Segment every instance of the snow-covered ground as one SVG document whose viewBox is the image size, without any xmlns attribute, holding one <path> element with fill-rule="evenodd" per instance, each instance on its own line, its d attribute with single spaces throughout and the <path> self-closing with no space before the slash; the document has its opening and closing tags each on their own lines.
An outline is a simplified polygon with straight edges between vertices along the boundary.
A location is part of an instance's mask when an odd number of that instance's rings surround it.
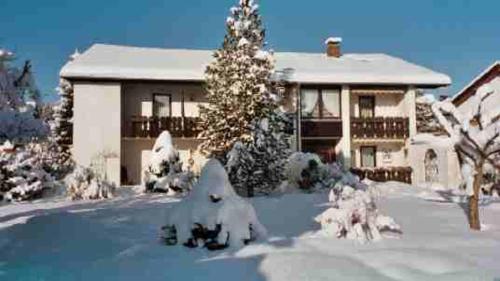
<svg viewBox="0 0 500 281">
<path fill-rule="evenodd" d="M 181 200 L 153 194 L 139 195 L 131 192 L 110 200 L 97 202 L 70 202 L 63 199 L 47 199 L 33 203 L 23 203 L 0 206 L 0 280 L 377 280 L 493 280 L 500 277 L 500 202 L 490 202 L 481 208 L 484 232 L 472 232 L 468 230 L 465 213 L 459 204 L 442 202 L 440 193 L 429 191 L 422 192 L 414 188 L 389 183 L 378 186 L 382 191 L 378 206 L 382 212 L 389 214 L 400 224 L 404 233 L 376 242 L 364 244 L 351 240 L 319 237 L 313 233 L 320 228 L 313 218 L 327 208 L 328 193 L 300 194 L 288 194 L 280 197 L 256 198 L 251 200 L 260 220 L 268 229 L 269 237 L 266 242 L 250 245 L 238 250 L 230 249 L 212 253 L 204 249 L 189 249 L 181 246 L 167 247 L 159 243 L 159 229 L 165 219 L 165 213 Z"/>
</svg>

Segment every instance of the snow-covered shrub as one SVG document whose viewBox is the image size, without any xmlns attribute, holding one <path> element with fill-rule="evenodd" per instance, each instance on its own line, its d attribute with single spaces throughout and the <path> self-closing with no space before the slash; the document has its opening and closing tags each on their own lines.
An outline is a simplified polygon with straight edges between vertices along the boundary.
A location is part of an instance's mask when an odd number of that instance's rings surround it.
<svg viewBox="0 0 500 281">
<path fill-rule="evenodd" d="M 166 225 L 162 228 L 164 241 L 169 245 L 180 243 L 188 247 L 206 247 L 210 250 L 214 250 L 229 247 L 240 247 L 255 239 L 264 237 L 266 233 L 264 226 L 258 221 L 255 211 L 252 205 L 236 194 L 229 181 L 228 176 L 224 168 L 218 160 L 212 159 L 204 165 L 199 179 L 187 197 L 167 212 Z"/>
<path fill-rule="evenodd" d="M 329 198 L 331 207 L 315 218 L 316 221 L 321 224 L 322 230 L 319 232 L 327 236 L 333 236 L 340 238 L 354 239 L 364 243 L 370 240 L 378 240 L 382 238 L 380 231 L 387 231 L 401 232 L 400 226 L 390 217 L 379 214 L 373 197 L 369 191 L 359 189 L 357 190 L 348 185 L 339 184 L 330 191 Z"/>
<path fill-rule="evenodd" d="M 88 200 L 103 199 L 112 198 L 115 188 L 114 184 L 110 183 L 104 179 L 99 175 L 91 168 L 77 166 L 72 173 L 68 174 L 64 180 L 66 187 L 66 192 L 69 197 L 73 200 Z"/>
<path fill-rule="evenodd" d="M 0 198 L 9 201 L 16 201 L 37 199 L 42 196 L 45 191 L 52 188 L 56 185 L 54 178 L 44 169 L 45 165 L 43 155 L 43 149 L 40 144 L 32 143 L 22 146 L 16 148 L 7 141 L 5 144 L 0 147 Z"/>
<path fill-rule="evenodd" d="M 182 166 L 182 162 L 180 161 L 179 154 L 173 145 L 171 136 L 168 131 L 163 131 L 157 139 L 153 147 L 150 164 L 145 171 L 145 187 L 146 191 L 159 192 L 163 192 L 167 193 L 172 192 L 176 193 L 189 191 L 194 179 L 194 174 L 190 171 L 183 171 Z"/>
<path fill-rule="evenodd" d="M 339 182 L 353 186 L 358 189 L 366 189 L 366 185 L 360 182 L 357 176 L 348 171 L 343 169 L 339 163 L 332 163 L 324 164 L 318 155 L 312 153 L 294 152 L 289 158 L 285 167 L 286 181 L 281 185 L 282 191 L 286 191 L 286 189 L 299 189 L 307 191 L 312 191 L 320 189 L 326 189 L 334 187 Z"/>
</svg>

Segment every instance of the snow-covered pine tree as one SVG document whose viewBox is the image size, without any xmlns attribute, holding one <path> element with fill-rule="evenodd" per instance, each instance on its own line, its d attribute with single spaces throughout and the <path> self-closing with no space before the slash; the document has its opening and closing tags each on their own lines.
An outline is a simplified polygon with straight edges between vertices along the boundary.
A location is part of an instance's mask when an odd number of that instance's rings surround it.
<svg viewBox="0 0 500 281">
<path fill-rule="evenodd" d="M 265 33 L 258 10 L 258 5 L 252 0 L 240 0 L 239 6 L 231 8 L 231 14 L 226 20 L 227 31 L 222 48 L 216 51 L 214 55 L 215 60 L 206 68 L 206 75 L 208 106 L 200 107 L 200 112 L 204 123 L 202 136 L 206 139 L 201 146 L 203 151 L 220 159 L 224 162 L 229 161 L 227 168 L 232 182 L 241 195 L 252 196 L 256 193 L 269 193 L 283 178 L 283 166 L 289 154 L 288 138 L 285 133 L 286 119 L 279 110 L 279 97 L 276 85 L 272 80 L 272 75 L 274 71 L 274 59 L 271 52 L 263 50 Z M 234 147 L 230 155 L 226 155 Z"/>
<path fill-rule="evenodd" d="M 238 193 L 243 196 L 266 195 L 278 187 L 285 177 L 284 172 L 286 162 L 290 154 L 290 150 L 288 140 L 288 135 L 285 133 L 286 129 L 286 117 L 274 111 L 265 118 L 255 122 L 252 125 L 252 137 L 250 142 L 245 143 L 237 142 L 229 153 L 226 168 L 229 174 L 230 180 Z"/>
<path fill-rule="evenodd" d="M 57 153 L 54 153 L 55 159 L 52 159 L 54 171 L 61 176 L 63 176 L 70 171 L 73 165 L 71 155 L 72 136 L 73 100 L 73 88 L 70 82 L 64 79 L 61 79 L 57 90 L 60 96 L 60 100 L 56 106 L 54 106 L 53 122 L 51 128 L 51 137 L 49 141 L 50 142 L 48 148 Z"/>
<path fill-rule="evenodd" d="M 277 107 L 272 91 L 271 78 L 274 66 L 272 54 L 262 50 L 264 43 L 264 31 L 258 11 L 258 6 L 251 0 L 240 0 L 239 6 L 231 8 L 231 14 L 226 21 L 226 33 L 222 47 L 214 53 L 214 60 L 207 68 L 205 74 L 208 105 L 200 107 L 200 113 L 204 122 L 202 135 L 206 140 L 202 143 L 201 148 L 205 153 L 220 156 L 224 156 L 237 141 L 247 141 L 251 138 L 252 122 L 264 118 Z"/>
<path fill-rule="evenodd" d="M 466 187 L 466 191 L 469 198 L 468 207 L 468 216 L 470 228 L 479 231 L 481 227 L 479 215 L 479 199 L 485 166 L 488 164 L 494 167 L 498 167 L 500 165 L 497 161 L 500 154 L 500 125 L 498 112 L 494 110 L 487 111 L 484 105 L 488 97 L 496 93 L 492 85 L 486 84 L 478 88 L 475 95 L 470 98 L 471 107 L 469 111 L 463 114 L 448 100 L 439 102 L 433 104 L 432 109 L 441 124 L 454 142 L 457 151 L 462 160 L 462 174 Z"/>
</svg>

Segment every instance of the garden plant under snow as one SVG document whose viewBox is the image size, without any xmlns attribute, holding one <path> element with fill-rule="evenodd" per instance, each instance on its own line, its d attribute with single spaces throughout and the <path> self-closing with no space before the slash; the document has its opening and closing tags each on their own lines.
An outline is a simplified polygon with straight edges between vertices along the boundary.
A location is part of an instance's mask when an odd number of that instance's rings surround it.
<svg viewBox="0 0 500 281">
<path fill-rule="evenodd" d="M 146 191 L 171 193 L 173 194 L 186 192 L 190 190 L 194 176 L 193 172 L 189 171 L 183 171 L 178 151 L 174 148 L 171 136 L 168 131 L 163 131 L 157 139 L 153 147 L 150 163 L 145 172 L 145 181 Z"/>
<path fill-rule="evenodd" d="M 378 240 L 382 238 L 381 231 L 387 231 L 402 232 L 399 226 L 391 217 L 385 216 L 380 214 L 376 206 L 374 191 L 370 189 L 367 185 L 359 181 L 358 177 L 349 172 L 342 169 L 338 163 L 323 164 L 317 154 L 297 152 L 291 155 L 287 164 L 286 169 L 287 180 L 283 185 L 284 188 L 291 189 L 299 189 L 309 191 L 329 189 L 329 201 L 330 207 L 325 211 L 316 217 L 314 220 L 321 224 L 320 234 L 340 238 L 354 239 L 362 242 L 366 242 L 372 240 Z"/>
<path fill-rule="evenodd" d="M 266 237 L 266 230 L 257 218 L 255 210 L 251 204 L 236 194 L 229 181 L 228 176 L 224 168 L 218 160 L 212 159 L 204 165 L 199 179 L 188 196 L 167 212 L 166 225 L 162 228 L 163 232 L 162 237 L 167 245 L 183 244 L 188 247 L 205 247 L 211 250 L 222 249 L 228 247 L 240 247 L 256 239 Z"/>
</svg>

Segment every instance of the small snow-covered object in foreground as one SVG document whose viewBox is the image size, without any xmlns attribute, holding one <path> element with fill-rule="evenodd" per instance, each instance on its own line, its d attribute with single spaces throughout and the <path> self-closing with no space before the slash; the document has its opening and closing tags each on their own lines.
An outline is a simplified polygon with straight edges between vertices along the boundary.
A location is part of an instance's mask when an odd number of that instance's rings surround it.
<svg viewBox="0 0 500 281">
<path fill-rule="evenodd" d="M 372 240 L 378 240 L 382 238 L 380 231 L 386 231 L 401 232 L 400 226 L 390 217 L 379 214 L 377 208 L 370 192 L 362 189 L 356 189 L 346 184 L 339 183 L 330 191 L 329 198 L 332 207 L 328 209 L 316 217 L 315 221 L 321 224 L 321 228 L 320 233 L 326 236 L 334 236 L 338 238 L 345 238 L 357 240 L 363 243 Z"/>
<path fill-rule="evenodd" d="M 210 159 L 203 168 L 199 180 L 194 186 L 190 194 L 173 208 L 168 210 L 166 224 L 163 228 L 163 238 L 168 245 L 180 243 L 188 247 L 204 246 L 211 250 L 220 249 L 228 247 L 238 247 L 258 238 L 266 237 L 266 230 L 258 220 L 253 206 L 235 193 L 229 181 L 226 171 L 218 160 Z"/>
</svg>

